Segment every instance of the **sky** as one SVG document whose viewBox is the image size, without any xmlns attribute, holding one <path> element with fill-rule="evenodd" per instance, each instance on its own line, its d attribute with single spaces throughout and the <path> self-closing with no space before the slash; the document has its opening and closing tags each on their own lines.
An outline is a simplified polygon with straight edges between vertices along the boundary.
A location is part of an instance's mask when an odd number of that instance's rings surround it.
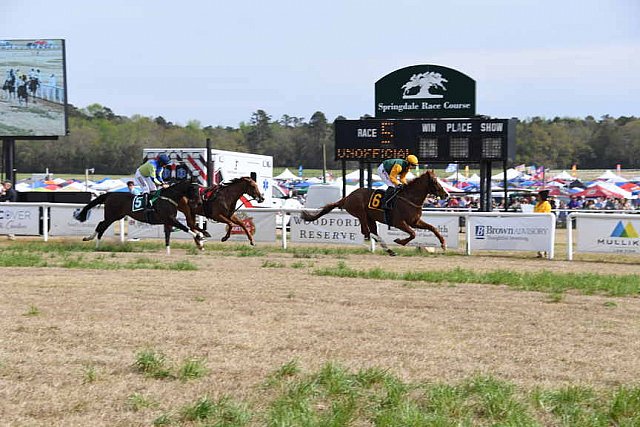
<svg viewBox="0 0 640 427">
<path fill-rule="evenodd" d="M 476 80 L 477 113 L 499 118 L 563 117 L 640 116 L 640 0 L 387 0 L 299 1 L 273 0 L 257 1 L 234 0 L 119 0 L 99 1 L 61 0 L 55 1 L 29 0 L 29 7 L 17 1 L 0 1 L 0 39 L 66 39 L 68 102 L 80 108 L 96 103 L 109 107 L 118 115 L 157 117 L 182 125 L 194 120 L 205 126 L 237 126 L 242 122 L 249 122 L 252 114 L 261 108 L 276 121 L 284 115 L 308 119 L 317 111 L 322 111 L 330 122 L 340 115 L 353 120 L 374 112 L 374 85 L 377 80 L 397 69 L 413 65 L 432 64 L 454 68 Z"/>
</svg>

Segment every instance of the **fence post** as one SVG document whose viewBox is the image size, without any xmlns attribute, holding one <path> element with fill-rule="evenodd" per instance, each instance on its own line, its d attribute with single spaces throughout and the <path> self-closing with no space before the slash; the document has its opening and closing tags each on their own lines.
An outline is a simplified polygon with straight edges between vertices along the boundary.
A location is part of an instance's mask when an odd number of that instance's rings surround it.
<svg viewBox="0 0 640 427">
<path fill-rule="evenodd" d="M 43 214 L 43 234 L 44 242 L 47 242 L 48 240 L 49 229 L 48 228 L 49 217 L 48 212 L 48 203 L 44 203 L 42 204 Z"/>
</svg>

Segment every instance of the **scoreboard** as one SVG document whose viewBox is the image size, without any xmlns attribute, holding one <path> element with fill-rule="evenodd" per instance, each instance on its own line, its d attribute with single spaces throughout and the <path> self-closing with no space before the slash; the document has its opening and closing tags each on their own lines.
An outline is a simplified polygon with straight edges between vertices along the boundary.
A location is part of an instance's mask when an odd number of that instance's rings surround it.
<svg viewBox="0 0 640 427">
<path fill-rule="evenodd" d="M 335 160 L 375 162 L 390 158 L 403 158 L 410 154 L 417 155 L 421 163 L 456 162 L 478 162 L 484 160 L 513 160 L 515 156 L 515 130 L 517 119 L 494 119 L 473 118 L 469 119 L 384 119 L 338 120 L 334 121 L 335 131 Z"/>
</svg>

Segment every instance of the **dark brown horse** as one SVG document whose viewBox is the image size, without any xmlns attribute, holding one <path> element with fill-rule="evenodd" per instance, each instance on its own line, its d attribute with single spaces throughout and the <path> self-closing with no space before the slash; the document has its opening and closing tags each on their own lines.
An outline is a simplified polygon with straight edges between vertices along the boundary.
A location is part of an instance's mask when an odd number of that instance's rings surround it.
<svg viewBox="0 0 640 427">
<path fill-rule="evenodd" d="M 433 171 L 428 171 L 410 182 L 398 192 L 395 198 L 395 206 L 390 210 L 391 218 L 390 225 L 408 233 L 410 237 L 393 240 L 403 246 L 415 238 L 416 234 L 413 228 L 426 229 L 430 231 L 439 239 L 442 249 L 446 251 L 446 244 L 443 237 L 434 226 L 425 222 L 421 219 L 422 213 L 422 206 L 428 194 L 435 195 L 446 199 L 449 195 L 440 184 Z M 328 213 L 336 208 L 344 209 L 353 216 L 359 219 L 362 233 L 366 238 L 373 237 L 391 256 L 396 255 L 378 235 L 376 222 L 385 223 L 385 213 L 382 207 L 382 194 L 366 188 L 359 188 L 347 196 L 335 202 L 326 205 L 314 214 L 305 211 L 300 215 L 304 221 L 313 221 Z"/>
<path fill-rule="evenodd" d="M 221 239 L 222 243 L 229 239 L 233 225 L 237 225 L 242 228 L 250 242 L 251 245 L 255 245 L 252 233 L 250 232 L 242 221 L 235 214 L 238 208 L 236 206 L 242 195 L 246 194 L 260 203 L 265 200 L 256 183 L 251 177 L 241 177 L 233 180 L 228 183 L 223 183 L 216 187 L 211 187 L 203 189 L 203 198 L 200 204 L 196 205 L 190 204 L 187 198 L 182 198 L 179 202 L 178 209 L 185 214 L 188 226 L 191 230 L 195 230 L 203 234 L 207 237 L 211 237 L 206 231 L 199 228 L 196 224 L 195 215 L 201 215 L 214 221 L 227 224 L 227 228 L 226 235 Z"/>
<path fill-rule="evenodd" d="M 200 237 L 176 219 L 179 201 L 185 198 L 193 205 L 197 207 L 199 202 L 197 184 L 184 180 L 161 190 L 158 198 L 154 205 L 154 212 L 146 216 L 143 209 L 132 211 L 134 195 L 129 193 L 119 192 L 106 193 L 98 197 L 83 207 L 81 211 L 74 215 L 77 220 L 81 222 L 86 221 L 89 210 L 98 205 L 104 204 L 104 220 L 98 224 L 93 234 L 82 239 L 86 241 L 92 240 L 97 236 L 96 248 L 98 247 L 101 237 L 112 223 L 127 216 L 139 221 L 151 224 L 164 224 L 164 229 L 167 254 L 170 254 L 170 233 L 174 227 L 193 235 L 196 242 L 201 249 L 202 243 Z"/>
</svg>

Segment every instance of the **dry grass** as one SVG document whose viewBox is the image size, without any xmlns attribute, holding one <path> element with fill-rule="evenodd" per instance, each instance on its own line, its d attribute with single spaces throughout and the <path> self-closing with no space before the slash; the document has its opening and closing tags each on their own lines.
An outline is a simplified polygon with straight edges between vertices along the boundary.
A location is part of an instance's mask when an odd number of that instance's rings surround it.
<svg viewBox="0 0 640 427">
<path fill-rule="evenodd" d="M 527 389 L 577 384 L 605 388 L 634 383 L 640 375 L 640 329 L 632 325 L 640 316 L 640 300 L 636 297 L 618 298 L 569 294 L 555 299 L 546 294 L 514 291 L 505 287 L 481 285 L 434 286 L 422 283 L 321 277 L 311 274 L 314 268 L 337 265 L 335 257 L 323 256 L 300 260 L 287 253 L 269 253 L 256 257 L 186 255 L 184 250 L 174 250 L 171 261 L 188 260 L 199 267 L 196 271 L 127 270 L 115 271 L 50 268 L 1 268 L 0 297 L 0 420 L 9 425 L 148 425 L 161 414 L 189 404 L 206 395 L 216 400 L 225 395 L 248 401 L 271 372 L 295 358 L 306 371 L 316 369 L 333 360 L 349 368 L 382 367 L 407 380 L 420 381 L 432 380 L 457 381 L 477 373 L 488 373 Z M 539 260 L 522 256 L 459 256 L 399 257 L 347 255 L 340 259 L 352 268 L 382 267 L 394 271 L 452 268 L 492 269 L 580 271 L 640 274 L 639 264 L 612 264 Z M 136 354 L 147 348 L 163 353 L 172 372 L 178 372 L 182 360 L 205 359 L 208 373 L 197 380 L 158 379 L 143 375 L 135 368 Z M 141 396 L 153 404 L 132 410 L 132 396 Z M 138 254 L 116 253 L 114 263 L 136 258 Z M 36 306 L 39 315 L 24 315 Z"/>
</svg>

